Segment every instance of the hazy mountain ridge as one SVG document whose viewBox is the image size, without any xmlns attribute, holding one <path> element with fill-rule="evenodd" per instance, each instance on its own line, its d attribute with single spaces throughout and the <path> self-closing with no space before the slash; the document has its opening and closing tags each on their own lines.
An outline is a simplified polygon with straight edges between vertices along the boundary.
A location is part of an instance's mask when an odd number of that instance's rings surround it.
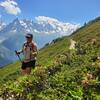
<svg viewBox="0 0 100 100">
<path fill-rule="evenodd" d="M 8 25 L 2 30 L 0 32 L 0 36 L 3 40 L 1 44 L 3 46 L 13 52 L 16 50 L 20 49 L 22 47 L 22 43 L 26 40 L 25 39 L 24 37 L 27 32 L 29 32 L 33 34 L 34 35 L 34 39 L 36 42 L 38 46 L 38 47 L 42 47 L 47 43 L 51 43 L 49 42 L 56 38 L 61 37 L 62 37 L 62 34 L 60 33 L 54 33 L 56 34 L 52 33 L 48 34 L 48 30 L 50 30 L 51 33 L 52 28 L 56 25 L 55 24 L 57 25 L 57 23 L 61 23 L 57 20 L 46 18 L 42 17 L 44 18 L 39 17 L 38 19 L 37 17 L 37 22 L 35 21 L 34 23 L 33 21 L 24 19 L 25 20 L 19 20 L 18 18 L 13 21 L 13 22 Z M 83 28 L 84 30 L 84 27 L 91 25 L 93 23 L 94 23 L 98 22 L 98 27 L 99 29 L 99 20 L 100 18 L 99 17 L 93 20 L 89 21 L 89 23 L 86 23 L 85 26 L 82 27 L 78 30 L 74 33 L 73 32 L 72 36 L 73 38 L 73 35 L 75 37 L 76 37 L 76 41 L 80 39 L 82 35 L 78 35 L 76 34 L 75 33 L 78 31 L 78 32 Z M 85 33 L 87 36 L 87 32 L 83 33 L 82 32 L 83 36 Z M 91 36 L 92 38 L 91 30 L 93 29 L 88 30 L 90 31 Z M 43 33 L 41 32 L 46 31 Z M 4 41 L 5 36 L 6 38 Z M 94 28 L 96 27 L 94 26 L 93 26 Z M 54 26 L 53 25 L 54 22 Z M 96 34 L 98 34 L 97 32 Z M 74 35 L 74 34 L 76 35 L 75 36 Z"/>
<path fill-rule="evenodd" d="M 6 27 L 6 24 L 2 21 L 0 21 L 0 31 Z"/>
<path fill-rule="evenodd" d="M 12 60 L 13 62 L 16 57 L 14 56 L 14 52 L 12 52 L 7 48 L 1 45 L 0 46 L 0 67 L 12 62 Z"/>
<path fill-rule="evenodd" d="M 6 48 L 10 50 L 8 51 L 14 52 L 14 51 L 19 49 L 21 48 L 23 43 L 25 40 L 25 34 L 28 33 L 32 33 L 34 36 L 34 40 L 37 44 L 39 49 L 40 48 L 43 47 L 45 44 L 50 42 L 54 39 L 59 38 L 57 37 L 62 37 L 64 35 L 68 35 L 70 34 L 78 28 L 80 27 L 80 25 L 68 23 L 63 23 L 55 19 L 47 17 L 39 17 L 35 18 L 35 21 L 25 19 L 21 20 L 20 20 L 17 18 L 10 23 L 4 27 L 2 29 L 0 32 L 0 44 Z M 15 55 L 12 55 L 12 59 L 13 57 Z"/>
</svg>

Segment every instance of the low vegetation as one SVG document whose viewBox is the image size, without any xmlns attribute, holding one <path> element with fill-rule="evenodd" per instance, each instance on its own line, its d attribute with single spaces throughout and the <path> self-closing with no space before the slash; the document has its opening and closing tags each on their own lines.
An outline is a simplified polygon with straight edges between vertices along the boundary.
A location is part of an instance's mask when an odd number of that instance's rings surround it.
<svg viewBox="0 0 100 100">
<path fill-rule="evenodd" d="M 32 71 L 31 75 L 27 76 L 21 76 L 19 68 L 20 68 L 20 64 L 21 63 L 17 62 L 14 64 L 9 65 L 6 67 L 0 70 L 1 71 L 3 71 L 2 73 L 0 72 L 0 76 L 4 76 L 6 77 L 2 78 L 1 79 L 0 99 L 17 100 L 100 100 L 100 62 L 98 59 L 97 61 L 97 56 L 100 56 L 100 41 L 97 35 L 99 35 L 100 24 L 100 20 L 92 22 L 83 28 L 81 29 L 71 36 L 67 37 L 63 37 L 63 38 L 59 40 L 59 39 L 52 44 L 52 43 L 43 48 L 39 51 L 38 59 L 36 68 Z M 74 41 L 75 39 L 76 43 L 75 49 L 69 50 L 70 42 L 71 37 Z M 11 72 L 11 68 L 12 66 L 12 70 Z M 5 75 L 3 72 L 5 71 Z"/>
</svg>

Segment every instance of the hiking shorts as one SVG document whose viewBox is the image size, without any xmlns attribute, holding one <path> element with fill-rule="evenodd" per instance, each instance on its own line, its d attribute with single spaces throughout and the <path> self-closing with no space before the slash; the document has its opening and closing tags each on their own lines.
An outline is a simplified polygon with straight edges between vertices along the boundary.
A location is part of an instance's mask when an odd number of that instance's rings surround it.
<svg viewBox="0 0 100 100">
<path fill-rule="evenodd" d="M 36 60 L 33 60 L 29 62 L 24 62 L 22 63 L 22 67 L 20 67 L 24 70 L 27 68 L 33 68 L 34 70 L 35 66 Z"/>
</svg>

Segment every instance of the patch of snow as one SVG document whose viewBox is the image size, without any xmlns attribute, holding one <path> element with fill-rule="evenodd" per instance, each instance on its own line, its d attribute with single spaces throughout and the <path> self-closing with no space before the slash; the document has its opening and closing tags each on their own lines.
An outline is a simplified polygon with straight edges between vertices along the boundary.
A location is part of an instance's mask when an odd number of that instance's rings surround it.
<svg viewBox="0 0 100 100">
<path fill-rule="evenodd" d="M 23 21 L 21 19 L 20 23 L 23 27 L 27 28 L 27 24 Z"/>
</svg>

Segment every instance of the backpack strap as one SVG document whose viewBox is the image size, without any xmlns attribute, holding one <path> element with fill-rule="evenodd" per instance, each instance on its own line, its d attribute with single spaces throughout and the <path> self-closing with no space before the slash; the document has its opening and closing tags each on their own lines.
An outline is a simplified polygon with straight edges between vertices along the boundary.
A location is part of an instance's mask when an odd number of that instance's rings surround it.
<svg viewBox="0 0 100 100">
<path fill-rule="evenodd" d="M 26 41 L 23 45 L 23 47 L 27 48 L 28 46 L 30 49 L 30 61 L 32 57 L 31 51 L 32 52 L 36 52 L 37 51 L 36 47 L 37 48 L 36 44 L 33 42 L 28 45 Z"/>
<path fill-rule="evenodd" d="M 30 52 L 32 52 L 32 51 L 35 52 L 34 47 L 35 49 L 35 44 L 32 42 L 30 46 Z M 30 54 L 30 61 L 31 59 L 31 53 Z"/>
</svg>

